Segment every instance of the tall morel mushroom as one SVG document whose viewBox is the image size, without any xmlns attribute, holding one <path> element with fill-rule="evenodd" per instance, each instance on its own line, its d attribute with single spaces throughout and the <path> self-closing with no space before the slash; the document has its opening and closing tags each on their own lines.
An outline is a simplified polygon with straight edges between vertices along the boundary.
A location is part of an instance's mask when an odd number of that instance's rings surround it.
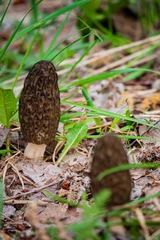
<svg viewBox="0 0 160 240">
<path fill-rule="evenodd" d="M 127 155 L 121 142 L 117 137 L 112 134 L 105 134 L 107 135 L 99 139 L 97 145 L 96 145 L 92 163 L 91 170 L 91 184 L 93 192 L 94 195 L 103 189 L 107 188 L 107 189 L 111 190 L 111 196 L 110 200 L 108 204 L 110 206 L 120 205 L 125 203 L 129 201 L 130 200 L 131 190 L 131 179 L 130 175 L 129 170 L 120 171 L 109 175 L 104 177 L 103 177 L 99 182 L 97 178 L 99 174 L 106 170 L 123 164 L 127 164 L 128 160 Z"/>
<path fill-rule="evenodd" d="M 60 95 L 58 87 L 58 76 L 56 70 L 54 66 L 51 62 L 42 60 L 36 63 L 31 69 L 25 80 L 24 85 L 20 99 L 19 104 L 19 116 L 22 134 L 23 134 L 24 138 L 28 143 L 25 149 L 24 154 L 27 158 L 37 159 L 42 158 L 44 154 L 46 146 L 50 144 L 55 138 L 56 133 L 58 126 L 60 115 Z"/>
</svg>

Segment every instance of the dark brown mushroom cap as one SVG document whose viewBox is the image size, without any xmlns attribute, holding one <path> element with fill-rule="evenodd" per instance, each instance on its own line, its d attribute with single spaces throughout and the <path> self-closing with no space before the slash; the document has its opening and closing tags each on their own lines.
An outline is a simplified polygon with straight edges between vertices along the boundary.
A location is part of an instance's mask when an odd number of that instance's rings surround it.
<svg viewBox="0 0 160 240">
<path fill-rule="evenodd" d="M 107 134 L 107 135 L 99 139 L 97 144 L 95 150 L 92 163 L 91 172 L 91 183 L 92 189 L 94 194 L 98 193 L 101 190 L 106 188 L 107 189 L 111 190 L 111 196 L 109 204 L 109 206 L 120 205 L 125 203 L 129 201 L 130 200 L 131 188 L 131 179 L 129 171 L 127 170 L 111 174 L 111 175 L 106 176 L 100 181 L 97 180 L 97 177 L 99 174 L 107 169 L 115 167 L 124 164 L 128 163 L 128 161 L 127 156 L 122 143 L 121 142 L 117 137 L 112 134 Z"/>
<path fill-rule="evenodd" d="M 51 62 L 42 60 L 36 63 L 31 69 L 25 80 L 24 85 L 20 99 L 19 104 L 19 117 L 21 126 L 21 130 L 24 137 L 27 142 L 38 144 L 45 144 L 47 145 L 54 140 L 58 126 L 60 114 L 60 95 L 58 87 L 58 76 L 56 70 L 54 66 Z"/>
</svg>

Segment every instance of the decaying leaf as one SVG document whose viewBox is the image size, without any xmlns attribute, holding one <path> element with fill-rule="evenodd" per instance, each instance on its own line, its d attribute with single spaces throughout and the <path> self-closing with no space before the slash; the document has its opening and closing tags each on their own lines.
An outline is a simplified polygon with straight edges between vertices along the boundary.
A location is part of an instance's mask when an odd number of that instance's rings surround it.
<svg viewBox="0 0 160 240">
<path fill-rule="evenodd" d="M 11 129 L 1 126 L 0 127 L 0 147 L 1 147 L 6 139 L 8 134 L 10 130 Z"/>
</svg>

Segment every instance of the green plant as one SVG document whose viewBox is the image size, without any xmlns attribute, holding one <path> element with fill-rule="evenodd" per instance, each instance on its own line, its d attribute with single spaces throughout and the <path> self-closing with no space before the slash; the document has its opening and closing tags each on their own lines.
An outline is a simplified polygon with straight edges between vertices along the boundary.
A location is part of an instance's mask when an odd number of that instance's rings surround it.
<svg viewBox="0 0 160 240">
<path fill-rule="evenodd" d="M 123 10 L 128 9 L 142 24 L 143 28 L 143 32 L 149 34 L 154 34 L 153 31 L 156 31 L 156 27 L 159 23 L 160 19 L 159 18 L 160 2 L 157 0 L 150 1 L 146 0 L 139 1 L 131 0 L 116 0 L 118 1 L 109 0 L 107 1 L 95 0 L 94 1 L 90 1 L 85 4 L 81 6 L 81 11 L 79 14 L 78 25 L 81 30 L 83 25 L 83 21 L 84 21 L 98 32 L 101 37 L 105 40 L 110 42 L 114 46 L 118 46 L 126 43 L 130 41 L 124 37 L 121 33 L 115 32 L 114 25 L 112 20 L 112 16 L 122 11 L 123 16 Z M 86 28 L 82 33 L 84 36 L 87 32 Z M 77 0 L 74 1 L 78 2 Z"/>
</svg>

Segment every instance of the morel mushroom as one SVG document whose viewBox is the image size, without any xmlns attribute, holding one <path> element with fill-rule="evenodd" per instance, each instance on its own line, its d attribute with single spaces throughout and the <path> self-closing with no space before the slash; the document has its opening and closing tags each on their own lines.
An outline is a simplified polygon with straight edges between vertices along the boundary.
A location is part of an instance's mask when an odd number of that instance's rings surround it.
<svg viewBox="0 0 160 240">
<path fill-rule="evenodd" d="M 111 190 L 111 197 L 108 206 L 112 206 L 124 204 L 130 200 L 131 188 L 131 179 L 129 171 L 130 170 L 126 170 L 114 173 L 106 176 L 99 181 L 98 181 L 97 177 L 99 174 L 107 169 L 115 167 L 124 164 L 128 163 L 128 159 L 122 143 L 121 142 L 117 137 L 112 134 L 107 134 L 107 135 L 99 139 L 99 140 L 96 146 L 93 158 L 91 170 L 91 183 L 92 189 L 94 194 L 98 193 L 101 190 L 106 188 L 107 189 Z"/>
<path fill-rule="evenodd" d="M 24 138 L 28 143 L 25 149 L 24 155 L 29 158 L 36 159 L 43 158 L 46 146 L 50 144 L 55 138 L 56 133 L 58 126 L 60 115 L 60 95 L 58 87 L 58 76 L 56 70 L 54 66 L 51 62 L 42 60 L 36 63 L 31 69 L 25 80 L 24 85 L 20 99 L 19 104 L 19 116 L 21 128 L 22 133 Z"/>
</svg>

